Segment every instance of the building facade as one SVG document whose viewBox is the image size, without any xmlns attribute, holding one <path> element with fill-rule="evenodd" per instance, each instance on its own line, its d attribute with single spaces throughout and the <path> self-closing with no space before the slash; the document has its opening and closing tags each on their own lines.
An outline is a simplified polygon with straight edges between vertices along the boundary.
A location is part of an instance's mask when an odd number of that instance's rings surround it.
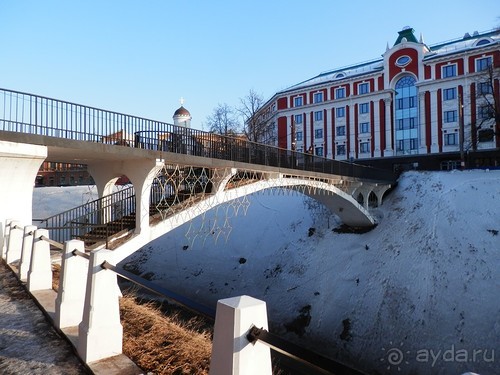
<svg viewBox="0 0 500 375">
<path fill-rule="evenodd" d="M 500 30 L 481 33 L 466 34 L 461 38 L 430 47 L 425 44 L 421 36 L 418 41 L 412 28 L 406 26 L 399 34 L 393 46 L 387 48 L 381 59 L 326 72 L 277 93 L 262 107 L 258 115 L 271 123 L 275 133 L 275 144 L 280 147 L 340 160 L 355 160 L 417 156 L 487 150 L 498 150 L 500 146 L 500 129 L 496 129 L 499 111 Z"/>
</svg>

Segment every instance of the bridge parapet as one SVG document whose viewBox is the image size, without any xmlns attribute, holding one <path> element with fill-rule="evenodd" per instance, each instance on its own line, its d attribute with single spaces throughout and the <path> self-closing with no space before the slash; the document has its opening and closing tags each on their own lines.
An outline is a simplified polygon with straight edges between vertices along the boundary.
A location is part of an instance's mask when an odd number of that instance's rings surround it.
<svg viewBox="0 0 500 375">
<path fill-rule="evenodd" d="M 20 133 L 45 137 L 37 144 L 48 144 L 47 138 L 52 138 L 110 145 L 116 148 L 130 148 L 154 151 L 159 159 L 171 154 L 196 156 L 201 158 L 212 159 L 298 170 L 347 176 L 358 178 L 383 181 L 391 183 L 395 181 L 395 176 L 392 171 L 376 169 L 345 161 L 340 161 L 248 141 L 244 139 L 219 135 L 134 116 L 12 90 L 0 89 L 0 138 L 19 138 Z M 84 158 L 77 158 L 79 163 L 87 164 Z"/>
</svg>

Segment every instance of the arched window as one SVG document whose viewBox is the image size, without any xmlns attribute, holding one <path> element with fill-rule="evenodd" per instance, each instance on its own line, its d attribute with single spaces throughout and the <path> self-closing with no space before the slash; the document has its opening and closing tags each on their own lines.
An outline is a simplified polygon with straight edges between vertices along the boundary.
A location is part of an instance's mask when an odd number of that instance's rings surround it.
<svg viewBox="0 0 500 375">
<path fill-rule="evenodd" d="M 395 141 L 396 155 L 406 155 L 418 153 L 419 140 L 418 117 L 418 110 L 417 89 L 415 85 L 416 81 L 413 76 L 407 75 L 397 80 L 395 87 L 396 92 L 395 95 Z"/>
<path fill-rule="evenodd" d="M 491 40 L 489 39 L 480 39 L 480 40 L 476 42 L 475 46 L 479 46 L 486 45 L 491 43 Z"/>
</svg>

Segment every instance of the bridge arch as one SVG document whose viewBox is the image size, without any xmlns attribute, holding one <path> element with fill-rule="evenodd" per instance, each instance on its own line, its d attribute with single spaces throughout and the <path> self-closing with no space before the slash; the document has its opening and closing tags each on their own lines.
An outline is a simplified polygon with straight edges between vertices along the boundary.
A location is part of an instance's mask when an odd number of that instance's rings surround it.
<svg viewBox="0 0 500 375">
<path fill-rule="evenodd" d="M 236 168 L 220 170 L 215 174 L 220 184 L 214 183 L 219 188 L 213 189 L 213 194 L 206 194 L 204 198 L 194 202 L 180 211 L 173 213 L 167 217 L 150 225 L 149 230 L 141 232 L 114 250 L 114 255 L 116 262 L 123 260 L 143 246 L 212 209 L 220 205 L 266 189 L 281 188 L 296 190 L 322 203 L 333 213 L 339 216 L 344 223 L 350 226 L 365 227 L 374 225 L 375 221 L 368 211 L 349 194 L 330 183 L 293 176 L 286 176 L 276 173 L 259 173 L 261 179 L 233 187 L 228 187 L 232 177 L 239 173 Z"/>
</svg>

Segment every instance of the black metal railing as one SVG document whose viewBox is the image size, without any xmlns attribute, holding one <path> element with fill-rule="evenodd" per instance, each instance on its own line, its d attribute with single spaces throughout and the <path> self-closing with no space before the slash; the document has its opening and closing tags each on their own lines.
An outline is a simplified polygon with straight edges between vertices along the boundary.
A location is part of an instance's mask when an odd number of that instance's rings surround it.
<svg viewBox="0 0 500 375">
<path fill-rule="evenodd" d="M 299 346 L 276 335 L 264 329 L 253 326 L 249 331 L 246 338 L 252 343 L 257 341 L 261 341 L 272 349 L 309 367 L 320 373 L 325 374 L 360 375 L 364 374 L 348 366 L 317 353 Z"/>
<path fill-rule="evenodd" d="M 169 299 L 197 314 L 200 314 L 212 320 L 215 319 L 215 311 L 207 306 L 200 304 L 174 292 L 170 291 L 132 273 L 117 267 L 106 261 L 101 264 L 101 267 L 114 272 L 122 278 L 132 282 L 146 289 Z"/>
<path fill-rule="evenodd" d="M 59 242 L 63 242 L 73 238 L 83 238 L 87 235 L 94 239 L 104 239 L 108 238 L 112 230 L 118 231 L 126 228 L 129 223 L 125 220 L 131 215 L 135 215 L 135 189 L 131 186 L 106 196 L 44 219 L 33 219 L 33 221 L 39 228 L 48 229 L 51 238 Z M 108 228 L 112 225 L 117 228 Z M 92 231 L 96 234 L 92 237 Z M 98 234 L 100 228 L 100 236 Z"/>
<path fill-rule="evenodd" d="M 266 344 L 272 349 L 283 355 L 301 363 L 312 369 L 317 373 L 328 374 L 359 375 L 364 374 L 346 365 L 299 346 L 288 341 L 263 329 L 256 327 L 252 327 L 247 334 L 247 339 L 252 343 L 259 340 Z M 106 261 L 101 264 L 102 269 L 110 270 L 114 272 L 123 279 L 130 281 L 139 286 L 177 303 L 191 311 L 214 321 L 216 310 L 196 302 L 176 293 L 161 287 L 141 277 L 113 265 Z M 79 252 L 72 252 L 76 255 L 87 256 Z"/>
<path fill-rule="evenodd" d="M 18 132 L 83 141 L 95 142 L 133 147 L 151 150 L 201 156 L 254 164 L 318 172 L 387 182 L 391 183 L 396 180 L 392 171 L 377 169 L 344 161 L 339 161 L 248 141 L 240 138 L 228 137 L 153 120 L 138 117 L 40 96 L 6 89 L 0 89 L 0 131 Z"/>
</svg>

